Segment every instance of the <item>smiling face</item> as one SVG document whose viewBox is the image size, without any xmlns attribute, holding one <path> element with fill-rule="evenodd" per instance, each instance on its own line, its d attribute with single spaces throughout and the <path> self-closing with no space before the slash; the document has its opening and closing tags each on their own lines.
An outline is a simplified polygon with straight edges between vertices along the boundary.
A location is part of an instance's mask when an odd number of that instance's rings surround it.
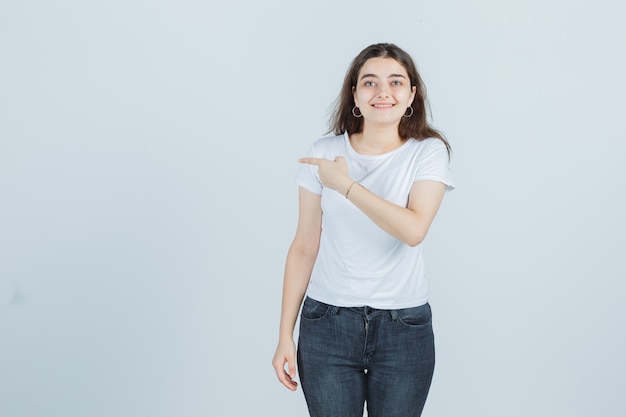
<svg viewBox="0 0 626 417">
<path fill-rule="evenodd" d="M 361 111 L 364 121 L 364 127 L 371 125 L 388 125 L 397 127 L 404 114 L 413 101 L 415 94 L 415 87 L 412 87 L 406 69 L 399 62 L 392 58 L 370 58 L 365 62 L 358 75 L 357 82 L 353 89 L 353 95 L 355 104 Z"/>
</svg>

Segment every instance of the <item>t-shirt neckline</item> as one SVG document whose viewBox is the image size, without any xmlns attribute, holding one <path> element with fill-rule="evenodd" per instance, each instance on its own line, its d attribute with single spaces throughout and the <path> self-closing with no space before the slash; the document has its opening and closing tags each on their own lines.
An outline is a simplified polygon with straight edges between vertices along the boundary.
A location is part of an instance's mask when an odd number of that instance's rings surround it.
<svg viewBox="0 0 626 417">
<path fill-rule="evenodd" d="M 353 156 L 362 159 L 368 159 L 373 160 L 386 158 L 398 152 L 406 146 L 411 140 L 410 138 L 406 140 L 402 145 L 388 152 L 382 154 L 374 155 L 366 155 L 358 153 L 353 147 L 350 140 L 347 130 L 343 135 L 349 153 Z"/>
</svg>

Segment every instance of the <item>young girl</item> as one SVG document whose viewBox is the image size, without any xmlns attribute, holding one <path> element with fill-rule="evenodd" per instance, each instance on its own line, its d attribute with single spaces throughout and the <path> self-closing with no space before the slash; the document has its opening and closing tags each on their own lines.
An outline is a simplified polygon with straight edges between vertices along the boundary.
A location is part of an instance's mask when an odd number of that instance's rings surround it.
<svg viewBox="0 0 626 417">
<path fill-rule="evenodd" d="M 299 187 L 299 217 L 296 235 L 288 253 L 285 270 L 279 340 L 273 363 L 279 381 L 291 390 L 296 390 L 296 350 L 293 337 L 295 323 L 305 292 L 307 296 L 302 307 L 297 356 L 298 371 L 310 414 L 314 417 L 362 417 L 365 403 L 369 417 L 403 417 L 420 416 L 430 387 L 434 366 L 434 343 L 421 244 L 436 214 L 446 190 L 454 188 L 449 172 L 449 146 L 444 137 L 427 123 L 423 83 L 410 56 L 394 44 L 376 44 L 366 48 L 355 58 L 346 76 L 331 124 L 335 136 L 322 138 L 315 142 L 295 175 Z"/>
</svg>

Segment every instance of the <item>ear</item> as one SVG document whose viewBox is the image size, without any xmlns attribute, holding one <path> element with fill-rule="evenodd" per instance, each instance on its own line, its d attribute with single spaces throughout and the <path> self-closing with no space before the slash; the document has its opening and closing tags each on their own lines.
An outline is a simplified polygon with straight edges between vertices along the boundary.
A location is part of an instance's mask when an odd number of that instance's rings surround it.
<svg viewBox="0 0 626 417">
<path fill-rule="evenodd" d="M 409 106 L 413 103 L 416 93 L 416 86 L 412 86 L 412 92 L 410 98 L 410 100 L 408 104 Z"/>
<path fill-rule="evenodd" d="M 359 107 L 358 101 L 356 95 L 356 87 L 354 86 L 352 86 L 353 101 L 354 101 L 356 107 Z"/>
</svg>

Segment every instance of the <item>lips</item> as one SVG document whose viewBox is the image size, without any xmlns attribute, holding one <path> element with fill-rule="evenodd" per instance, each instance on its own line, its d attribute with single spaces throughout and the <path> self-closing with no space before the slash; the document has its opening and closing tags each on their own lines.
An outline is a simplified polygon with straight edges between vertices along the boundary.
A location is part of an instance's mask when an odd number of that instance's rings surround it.
<svg viewBox="0 0 626 417">
<path fill-rule="evenodd" d="M 394 105 L 395 104 L 387 103 L 378 103 L 371 105 L 375 108 L 380 109 L 388 109 L 393 107 Z"/>
</svg>

